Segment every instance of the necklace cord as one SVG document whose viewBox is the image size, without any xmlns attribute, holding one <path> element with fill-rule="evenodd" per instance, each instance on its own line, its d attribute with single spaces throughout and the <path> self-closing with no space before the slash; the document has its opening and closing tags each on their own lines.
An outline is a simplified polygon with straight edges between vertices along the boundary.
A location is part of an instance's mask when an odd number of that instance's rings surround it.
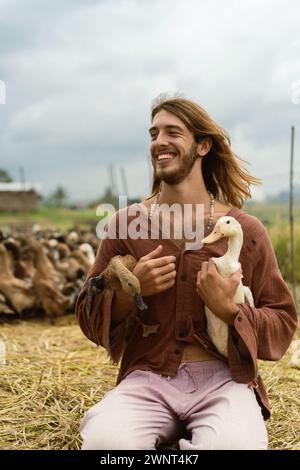
<svg viewBox="0 0 300 470">
<path fill-rule="evenodd" d="M 207 230 L 209 230 L 211 227 L 213 223 L 214 217 L 214 207 L 215 201 L 214 197 L 212 193 L 208 191 L 208 193 L 210 197 L 210 215 L 206 229 Z M 157 194 L 154 204 L 151 204 L 149 214 L 150 221 L 152 218 L 153 214 L 155 211 L 158 205 L 160 197 L 161 192 L 160 190 Z"/>
</svg>

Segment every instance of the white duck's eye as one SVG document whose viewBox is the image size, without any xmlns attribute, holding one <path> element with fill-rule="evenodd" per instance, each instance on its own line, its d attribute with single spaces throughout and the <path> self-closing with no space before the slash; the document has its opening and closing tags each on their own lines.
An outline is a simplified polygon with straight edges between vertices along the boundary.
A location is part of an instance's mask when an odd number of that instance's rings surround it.
<svg viewBox="0 0 300 470">
<path fill-rule="evenodd" d="M 225 222 L 228 224 L 231 222 L 229 220 Z"/>
</svg>

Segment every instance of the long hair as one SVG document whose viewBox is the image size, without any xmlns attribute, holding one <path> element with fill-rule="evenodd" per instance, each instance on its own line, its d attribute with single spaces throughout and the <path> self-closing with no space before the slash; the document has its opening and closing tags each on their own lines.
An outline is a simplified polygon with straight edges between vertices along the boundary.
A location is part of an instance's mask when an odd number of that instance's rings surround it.
<svg viewBox="0 0 300 470">
<path fill-rule="evenodd" d="M 198 142 L 205 137 L 210 137 L 212 142 L 211 148 L 202 160 L 202 172 L 205 185 L 207 190 L 213 194 L 215 198 L 236 207 L 241 208 L 245 200 L 251 198 L 250 184 L 261 184 L 260 179 L 249 174 L 247 170 L 243 168 L 242 163 L 248 163 L 236 155 L 231 148 L 231 143 L 230 138 L 226 131 L 219 126 L 213 121 L 205 110 L 197 104 L 184 98 L 177 97 L 173 98 L 159 98 L 154 101 L 151 114 L 152 120 L 157 113 L 162 110 L 169 112 L 178 117 L 193 134 L 196 142 Z M 157 194 L 161 183 L 158 177 L 153 174 L 152 192 L 148 199 Z"/>
</svg>

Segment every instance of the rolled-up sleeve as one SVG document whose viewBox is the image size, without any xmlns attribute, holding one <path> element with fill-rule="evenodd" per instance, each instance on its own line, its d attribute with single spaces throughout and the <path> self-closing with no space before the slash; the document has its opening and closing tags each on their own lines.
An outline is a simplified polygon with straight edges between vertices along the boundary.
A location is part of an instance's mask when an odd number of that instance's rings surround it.
<svg viewBox="0 0 300 470">
<path fill-rule="evenodd" d="M 257 376 L 257 359 L 277 361 L 282 357 L 290 345 L 298 323 L 296 307 L 292 296 L 280 272 L 271 242 L 265 228 L 257 241 L 257 249 L 255 254 L 257 261 L 253 270 L 251 290 L 254 298 L 255 308 L 243 303 L 239 305 L 239 312 L 235 319 L 234 326 L 229 327 L 228 360 L 237 381 L 241 374 L 241 369 L 246 370 L 250 382 Z"/>
<path fill-rule="evenodd" d="M 93 342 L 104 347 L 114 362 L 119 362 L 121 356 L 125 345 L 125 334 L 124 321 L 113 327 L 111 323 L 112 306 L 115 293 L 110 291 L 105 291 L 94 294 L 90 313 L 87 317 L 86 310 L 86 305 L 87 287 L 89 279 L 102 273 L 106 268 L 111 258 L 116 255 L 122 255 L 126 254 L 126 250 L 124 246 L 123 241 L 117 238 L 112 239 L 107 236 L 101 240 L 97 253 L 95 262 L 89 272 L 76 302 L 75 313 L 80 327 L 85 335 Z"/>
</svg>

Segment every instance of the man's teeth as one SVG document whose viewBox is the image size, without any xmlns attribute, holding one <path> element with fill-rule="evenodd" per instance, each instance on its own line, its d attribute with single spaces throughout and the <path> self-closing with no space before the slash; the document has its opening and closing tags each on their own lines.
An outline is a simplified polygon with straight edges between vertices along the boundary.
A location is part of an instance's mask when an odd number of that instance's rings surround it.
<svg viewBox="0 0 300 470">
<path fill-rule="evenodd" d="M 169 153 L 167 154 L 163 154 L 159 155 L 157 159 L 158 161 L 163 160 L 169 160 L 175 157 L 175 155 L 173 154 L 169 154 Z"/>
</svg>

